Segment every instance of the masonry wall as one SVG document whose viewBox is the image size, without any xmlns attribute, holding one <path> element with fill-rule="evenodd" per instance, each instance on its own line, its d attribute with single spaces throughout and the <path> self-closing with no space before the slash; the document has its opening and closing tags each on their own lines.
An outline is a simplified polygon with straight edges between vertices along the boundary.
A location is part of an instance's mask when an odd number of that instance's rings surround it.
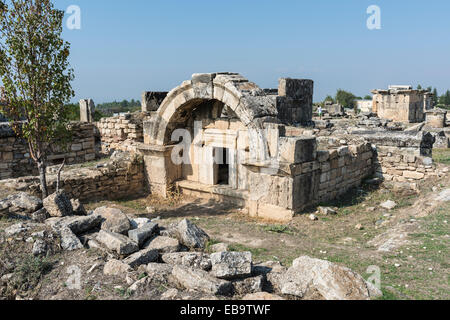
<svg viewBox="0 0 450 320">
<path fill-rule="evenodd" d="M 99 131 L 102 144 L 102 149 L 108 151 L 112 149 L 121 149 L 124 141 L 133 142 L 143 142 L 143 113 L 137 113 L 135 114 L 129 114 L 108 118 L 103 118 L 95 124 Z"/>
<path fill-rule="evenodd" d="M 37 174 L 36 165 L 30 156 L 27 142 L 16 137 L 16 136 L 7 123 L 0 126 L 0 179 L 14 178 L 28 175 Z M 72 164 L 95 160 L 96 156 L 95 148 L 94 127 L 92 124 L 84 123 L 71 123 L 72 133 L 72 139 L 67 151 L 61 150 L 54 150 L 54 153 L 48 156 L 49 164 L 57 163 L 65 158 L 67 164 Z"/>
<path fill-rule="evenodd" d="M 376 160 L 374 164 L 374 168 L 377 175 L 387 181 L 403 182 L 420 180 L 436 174 L 436 167 L 432 159 L 432 149 L 435 138 L 428 132 L 421 132 L 417 133 L 387 133 L 367 134 L 362 136 L 376 146 Z"/>
<path fill-rule="evenodd" d="M 384 91 L 374 94 L 374 108 L 381 119 L 389 119 L 394 121 L 415 123 L 416 122 L 423 122 L 425 118 L 424 110 L 425 102 L 425 96 L 423 92 L 413 90 L 402 92 L 403 91 L 395 92 Z"/>
<path fill-rule="evenodd" d="M 334 199 L 338 196 L 345 194 L 349 189 L 359 186 L 365 178 L 370 177 L 374 171 L 374 152 L 369 142 L 321 151 L 316 151 L 317 146 L 315 138 L 287 138 L 290 144 L 297 144 L 283 156 L 283 145 L 281 149 L 281 159 L 288 160 L 288 153 L 294 156 L 290 160 L 281 162 L 277 172 L 266 174 L 263 170 L 252 169 L 249 175 L 250 197 L 249 205 L 250 209 L 250 215 L 264 217 L 273 217 L 275 213 L 283 218 L 295 212 L 299 212 L 312 205 Z"/>
<path fill-rule="evenodd" d="M 87 201 L 115 200 L 124 198 L 137 196 L 145 194 L 147 189 L 143 169 L 143 160 L 133 155 L 130 160 L 110 163 L 105 168 L 85 168 L 67 169 L 62 172 L 61 177 L 61 188 L 72 198 Z M 40 189 L 38 177 L 24 177 L 12 180 L 4 180 L 9 186 L 20 185 L 23 191 L 23 186 L 27 185 L 27 191 L 36 196 L 40 196 Z M 48 185 L 50 193 L 54 192 L 56 188 L 56 175 L 48 175 Z"/>
</svg>

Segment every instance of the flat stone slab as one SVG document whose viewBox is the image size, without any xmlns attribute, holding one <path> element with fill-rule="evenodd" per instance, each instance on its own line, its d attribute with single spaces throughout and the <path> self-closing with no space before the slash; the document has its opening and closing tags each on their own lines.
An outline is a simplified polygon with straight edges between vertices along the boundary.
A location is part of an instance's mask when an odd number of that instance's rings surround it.
<svg viewBox="0 0 450 320">
<path fill-rule="evenodd" d="M 162 255 L 162 261 L 168 264 L 175 265 L 180 265 L 197 269 L 201 269 L 207 271 L 211 270 L 212 266 L 211 261 L 209 254 L 193 252 L 178 252 L 176 253 L 168 253 Z"/>
<path fill-rule="evenodd" d="M 142 247 L 145 242 L 146 241 L 152 237 L 157 232 L 159 228 L 158 224 L 152 223 L 150 222 L 141 227 L 140 228 L 128 231 L 128 237 L 139 245 L 139 247 Z"/>
<path fill-rule="evenodd" d="M 146 265 L 153 262 L 157 261 L 159 257 L 159 254 L 157 250 L 151 249 L 144 249 L 133 254 L 123 260 L 123 264 L 124 263 L 128 265 L 132 268 L 135 268 L 145 264 Z"/>
<path fill-rule="evenodd" d="M 186 289 L 201 292 L 208 294 L 217 295 L 228 295 L 232 292 L 233 288 L 232 283 L 224 280 L 218 279 L 212 276 L 207 272 L 202 270 L 189 268 L 183 266 L 175 265 L 172 271 L 172 275 L 175 281 L 180 285 Z"/>
<path fill-rule="evenodd" d="M 163 282 L 168 282 L 173 270 L 173 266 L 168 264 L 154 263 L 149 263 L 146 268 L 146 272 L 148 277 L 150 281 L 154 282 L 165 283 Z"/>
<path fill-rule="evenodd" d="M 171 253 L 176 252 L 180 249 L 180 245 L 178 240 L 173 238 L 162 236 L 158 236 L 148 241 L 144 246 L 145 248 L 157 250 L 160 253 Z"/>
<path fill-rule="evenodd" d="M 280 285 L 282 294 L 305 298 L 311 295 L 320 295 L 326 300 L 369 300 L 371 296 L 368 286 L 364 279 L 358 274 L 347 268 L 339 266 L 330 262 L 304 256 L 295 260 L 292 267 L 283 275 Z"/>
<path fill-rule="evenodd" d="M 138 245 L 127 237 L 120 234 L 107 231 L 101 230 L 97 236 L 96 240 L 107 247 L 109 249 L 116 252 L 120 255 L 129 255 L 138 251 L 139 249 Z"/>
<path fill-rule="evenodd" d="M 53 218 L 49 219 L 47 223 L 55 230 L 58 230 L 64 228 L 68 228 L 77 235 L 84 233 L 100 226 L 103 220 L 103 218 L 99 215 L 94 214 L 87 216 L 77 216 L 61 218 Z"/>
<path fill-rule="evenodd" d="M 228 280 L 250 276 L 252 273 L 252 254 L 249 252 L 221 252 L 211 254 L 212 269 L 212 273 L 215 277 Z"/>
</svg>

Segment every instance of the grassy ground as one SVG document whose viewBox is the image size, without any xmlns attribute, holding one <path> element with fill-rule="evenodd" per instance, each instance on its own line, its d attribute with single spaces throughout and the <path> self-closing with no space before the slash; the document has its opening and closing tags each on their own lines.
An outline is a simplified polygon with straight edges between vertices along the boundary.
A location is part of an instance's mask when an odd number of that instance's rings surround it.
<svg viewBox="0 0 450 320">
<path fill-rule="evenodd" d="M 433 149 L 433 158 L 435 162 L 441 163 L 443 164 L 450 165 L 450 149 Z"/>
</svg>

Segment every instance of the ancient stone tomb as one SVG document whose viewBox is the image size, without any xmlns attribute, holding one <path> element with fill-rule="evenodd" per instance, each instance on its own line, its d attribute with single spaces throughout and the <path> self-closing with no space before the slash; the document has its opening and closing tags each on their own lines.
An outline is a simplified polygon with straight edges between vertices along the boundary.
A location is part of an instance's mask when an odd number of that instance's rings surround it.
<svg viewBox="0 0 450 320">
<path fill-rule="evenodd" d="M 361 183 L 362 179 L 372 173 L 373 150 L 368 143 L 327 150 L 318 150 L 317 138 L 309 136 L 294 136 L 289 128 L 299 125 L 310 126 L 312 119 L 313 80 L 281 79 L 278 90 L 263 90 L 237 73 L 218 73 L 214 74 L 198 74 L 171 91 L 156 110 L 151 112 L 143 124 L 144 142 L 138 149 L 144 156 L 146 174 L 152 193 L 164 196 L 176 185 L 183 193 L 213 199 L 230 201 L 249 209 L 250 215 L 279 220 L 287 220 L 307 206 L 336 196 Z"/>
</svg>

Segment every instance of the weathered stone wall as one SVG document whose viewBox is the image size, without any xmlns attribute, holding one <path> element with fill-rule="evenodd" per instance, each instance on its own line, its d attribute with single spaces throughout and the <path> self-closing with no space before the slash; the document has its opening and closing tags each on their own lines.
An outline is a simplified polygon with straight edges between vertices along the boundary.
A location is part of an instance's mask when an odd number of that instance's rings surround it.
<svg viewBox="0 0 450 320">
<path fill-rule="evenodd" d="M 250 215 L 267 218 L 278 216 L 283 219 L 310 206 L 333 199 L 347 192 L 351 188 L 359 186 L 365 178 L 370 177 L 373 173 L 374 152 L 369 142 L 321 151 L 317 151 L 317 142 L 314 137 L 295 137 L 281 138 L 280 159 L 280 167 L 276 170 L 272 169 L 267 173 L 268 168 L 262 170 L 256 166 L 250 169 L 249 180 L 250 198 L 249 205 Z"/>
<path fill-rule="evenodd" d="M 427 91 L 421 90 L 406 90 L 402 91 L 392 90 L 376 90 L 371 92 L 374 94 L 374 112 L 376 112 L 380 118 L 393 120 L 394 121 L 415 123 L 418 122 L 423 122 L 425 118 L 425 106 L 428 98 Z"/>
<path fill-rule="evenodd" d="M 30 156 L 27 143 L 23 140 L 16 137 L 9 124 L 5 123 L 0 126 L 0 179 L 14 178 L 33 174 L 37 174 L 36 165 Z M 71 123 L 72 135 L 72 139 L 67 151 L 55 148 L 54 153 L 48 156 L 49 164 L 60 162 L 65 158 L 67 164 L 81 163 L 87 161 L 93 161 L 96 157 L 94 131 L 94 125 L 85 123 Z"/>
<path fill-rule="evenodd" d="M 71 198 L 79 199 L 83 201 L 115 200 L 131 196 L 138 196 L 147 193 L 146 185 L 143 168 L 143 162 L 141 158 L 134 155 L 124 160 L 112 161 L 99 168 L 94 167 L 90 168 L 72 168 L 68 167 L 61 173 L 61 184 L 60 188 L 66 192 Z M 40 196 L 39 177 L 23 177 L 16 179 L 5 180 L 0 183 L 12 189 L 24 190 L 36 196 Z M 48 186 L 51 193 L 55 191 L 56 187 L 56 177 L 53 173 L 48 176 Z"/>
<path fill-rule="evenodd" d="M 431 127 L 436 128 L 443 128 L 447 125 L 446 124 L 447 111 L 442 109 L 435 109 L 433 110 L 428 110 L 426 113 L 426 124 Z"/>
<path fill-rule="evenodd" d="M 140 113 L 136 113 L 134 114 L 129 114 L 108 118 L 103 118 L 98 122 L 96 124 L 100 134 L 102 145 L 102 149 L 108 151 L 112 149 L 122 149 L 123 142 L 127 141 L 132 142 L 143 142 L 143 120 L 144 114 Z"/>
<path fill-rule="evenodd" d="M 434 138 L 430 133 L 426 132 L 412 133 L 403 132 L 401 133 L 385 133 L 363 134 L 362 136 L 376 146 L 376 162 L 374 162 L 376 174 L 381 177 L 386 181 L 404 182 L 420 180 L 432 175 L 436 175 L 436 167 L 431 158 Z"/>
<path fill-rule="evenodd" d="M 370 144 L 366 143 L 356 145 L 344 146 L 337 149 L 318 152 L 318 161 L 320 165 L 320 174 L 319 191 L 315 200 L 319 202 L 329 201 L 344 194 L 350 189 L 361 185 L 362 181 L 373 174 L 374 170 L 373 164 L 374 162 L 374 152 Z"/>
</svg>

